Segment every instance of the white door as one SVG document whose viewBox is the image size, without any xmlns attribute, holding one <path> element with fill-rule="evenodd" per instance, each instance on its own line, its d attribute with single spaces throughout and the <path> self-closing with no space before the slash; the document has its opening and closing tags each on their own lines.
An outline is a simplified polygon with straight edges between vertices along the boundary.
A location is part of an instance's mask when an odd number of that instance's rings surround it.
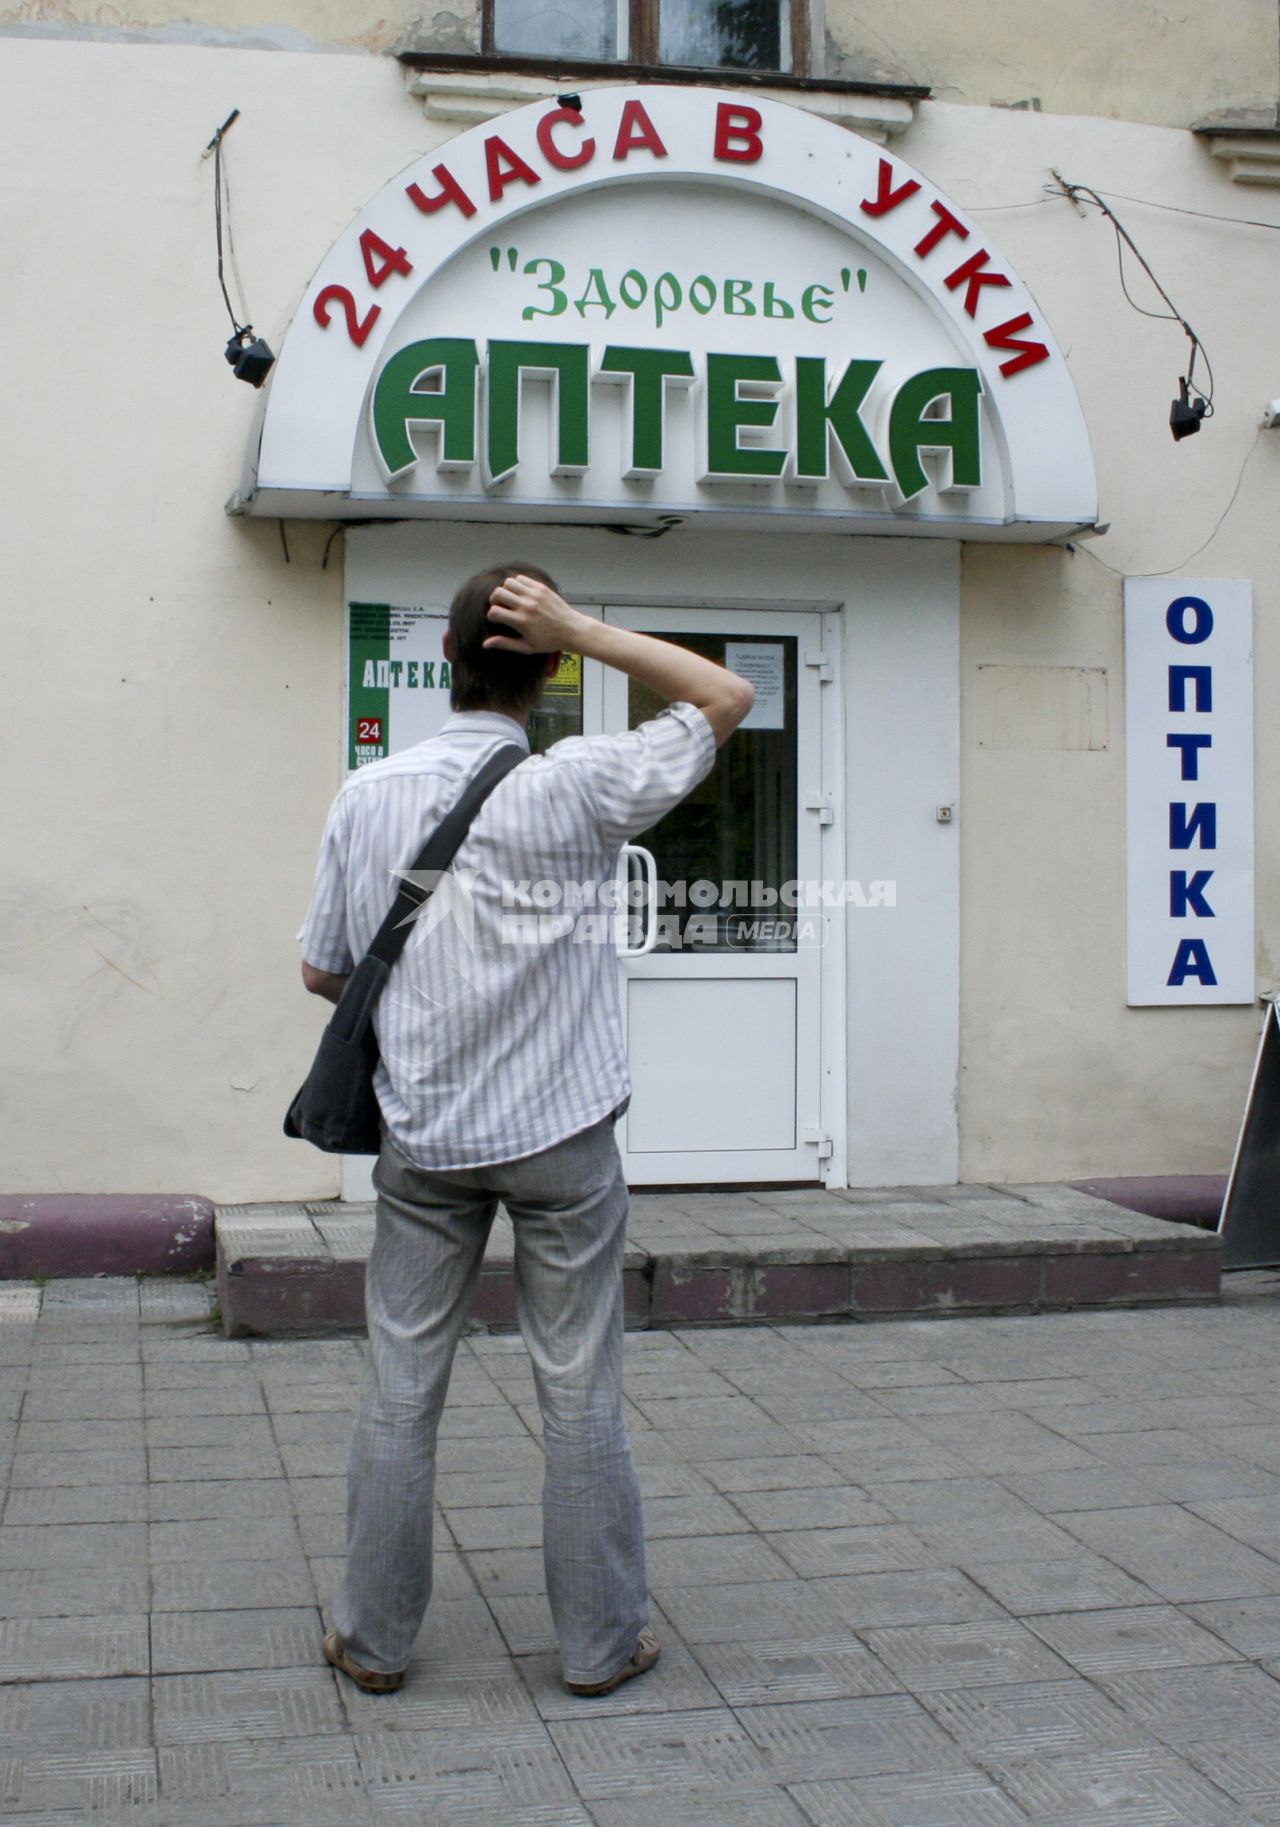
<svg viewBox="0 0 1280 1827">
<path fill-rule="evenodd" d="M 820 880 L 821 831 L 836 815 L 823 796 L 822 660 L 823 618 L 814 612 L 579 606 L 616 624 L 678 641 L 748 674 L 758 691 L 750 717 L 720 752 L 709 778 L 638 842 L 660 894 L 633 922 L 657 940 L 643 956 L 620 957 L 621 996 L 634 1096 L 617 1134 L 630 1183 L 639 1186 L 819 1180 L 829 1151 L 822 1123 L 822 972 L 842 937 L 832 929 L 841 916 L 828 908 L 794 905 L 794 885 Z M 369 662 L 353 619 L 353 662 L 347 714 L 353 744 L 361 722 L 375 724 L 382 752 L 392 752 L 436 732 L 448 711 L 448 688 L 424 689 L 438 673 L 443 615 L 439 610 L 377 606 L 388 630 L 377 637 L 390 665 L 386 704 L 364 704 L 357 689 L 357 675 Z M 657 714 L 664 701 L 616 672 L 569 661 L 529 721 L 532 747 L 539 752 L 564 736 L 625 730 Z M 372 1159 L 348 1156 L 343 1163 L 343 1198 L 370 1199 Z"/>
<path fill-rule="evenodd" d="M 629 1181 L 634 1185 L 817 1181 L 824 1154 L 821 1102 L 823 949 L 836 916 L 797 886 L 821 880 L 821 827 L 835 815 L 823 797 L 821 722 L 821 616 L 798 612 L 605 607 L 605 621 L 675 640 L 750 676 L 758 694 L 749 718 L 718 753 L 712 774 L 636 844 L 657 891 L 631 928 L 643 925 L 650 950 L 620 959 L 622 1005 L 633 1088 L 631 1107 L 617 1130 Z M 611 670 L 603 679 L 603 726 L 612 732 L 636 726 L 663 707 L 656 694 Z"/>
</svg>

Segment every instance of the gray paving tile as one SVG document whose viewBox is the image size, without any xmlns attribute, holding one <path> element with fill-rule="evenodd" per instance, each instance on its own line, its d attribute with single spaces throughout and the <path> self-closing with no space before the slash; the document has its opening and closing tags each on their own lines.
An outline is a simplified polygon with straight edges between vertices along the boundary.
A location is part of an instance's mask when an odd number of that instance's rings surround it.
<svg viewBox="0 0 1280 1827">
<path fill-rule="evenodd" d="M 1245 1655 L 1258 1660 L 1280 1656 L 1280 1595 L 1241 1600 L 1191 1604 L 1182 1607 L 1184 1614 Z"/>
<path fill-rule="evenodd" d="M 972 1476 L 972 1468 L 962 1458 L 936 1445 L 922 1445 L 916 1441 L 877 1445 L 867 1444 L 846 1450 L 840 1447 L 821 1449 L 826 1460 L 844 1478 L 870 1489 L 879 1484 L 961 1478 Z"/>
<path fill-rule="evenodd" d="M 1096 1466 L 1052 1472 L 1010 1473 L 1003 1475 L 1001 1483 L 1035 1509 L 1047 1515 L 1067 1511 L 1143 1506 L 1159 1500 L 1160 1493 L 1147 1474 L 1148 1468 L 1135 1472 L 1109 1466 Z"/>
<path fill-rule="evenodd" d="M 580 1795 L 589 1803 L 599 1799 L 631 1797 L 655 1790 L 693 1790 L 728 1785 L 746 1787 L 768 1782 L 770 1768 L 748 1733 L 728 1709 L 706 1708 L 682 1712 L 599 1716 L 592 1719 L 553 1721 L 546 1727 Z"/>
<path fill-rule="evenodd" d="M 661 1610 L 689 1644 L 743 1642 L 767 1639 L 840 1642 L 843 1634 L 831 1614 L 811 1587 L 794 1578 L 751 1583 L 665 1586 L 654 1584 L 652 1590 Z"/>
<path fill-rule="evenodd" d="M 771 1638 L 694 1646 L 693 1655 L 728 1704 L 735 1709 L 745 1706 L 821 1700 L 900 1692 L 904 1684 L 875 1656 L 866 1650 L 850 1630 L 844 1645 L 830 1643 L 833 1632 L 817 1644 Z"/>
<path fill-rule="evenodd" d="M 484 1596 L 531 1594 L 543 1591 L 545 1587 L 545 1573 L 541 1549 L 528 1548 L 470 1552 L 464 1557 L 479 1590 Z"/>
<path fill-rule="evenodd" d="M 145 1323 L 208 1322 L 212 1304 L 212 1291 L 208 1284 L 197 1282 L 149 1280 L 139 1283 L 139 1318 Z"/>
<path fill-rule="evenodd" d="M 154 1676 L 152 1683 L 152 1701 L 156 1744 L 161 1746 L 221 1740 L 307 1738 L 340 1732 L 344 1722 L 332 1672 L 324 1667 L 262 1671 Z"/>
<path fill-rule="evenodd" d="M 1280 1809 L 1280 1745 L 1273 1728 L 1248 1735 L 1234 1733 L 1224 1738 L 1202 1737 L 1183 1745 L 1184 1758 L 1217 1786 L 1247 1807 L 1251 1818 L 1274 1822 Z"/>
<path fill-rule="evenodd" d="M 1084 1675 L 1097 1677 L 1129 1670 L 1161 1668 L 1188 1668 L 1203 1664 L 1237 1660 L 1237 1651 L 1173 1607 L 1164 1605 L 1029 1617 L 1026 1626 Z"/>
<path fill-rule="evenodd" d="M 940 1564 L 940 1557 L 916 1531 L 903 1524 L 870 1525 L 860 1527 L 793 1530 L 767 1537 L 771 1545 L 791 1568 L 807 1579 L 822 1576 L 934 1567 Z"/>
<path fill-rule="evenodd" d="M 152 1670 L 159 1675 L 257 1669 L 303 1667 L 319 1658 L 322 1632 L 317 1607 L 309 1607 L 191 1612 L 154 1612 L 151 1619 Z"/>
<path fill-rule="evenodd" d="M 149 1525 L 149 1552 L 153 1567 L 164 1562 L 178 1561 L 203 1564 L 234 1558 L 253 1561 L 277 1562 L 299 1554 L 301 1542 L 292 1517 L 256 1518 L 252 1529 L 228 1529 L 222 1519 L 154 1522 Z"/>
<path fill-rule="evenodd" d="M 1015 1616 L 1161 1604 L 1159 1596 L 1100 1556 L 1088 1555 L 1066 1561 L 985 1563 L 974 1567 L 972 1577 Z"/>
<path fill-rule="evenodd" d="M 91 1483 L 81 1488 L 36 1486 L 12 1489 L 2 1511 L 6 1524 L 43 1525 L 146 1522 L 147 1518 L 147 1485 L 140 1481 L 120 1485 Z"/>
<path fill-rule="evenodd" d="M 150 1683 L 145 1677 L 49 1681 L 0 1686 L 0 1757 L 149 1746 L 151 1739 Z"/>
<path fill-rule="evenodd" d="M 272 1417 L 272 1430 L 276 1439 L 282 1444 L 295 1445 L 314 1441 L 337 1442 L 349 1447 L 353 1431 L 354 1415 L 352 1410 L 324 1408 L 301 1411 L 276 1411 Z"/>
<path fill-rule="evenodd" d="M 897 1676 L 901 1685 L 916 1694 L 953 1688 L 1068 1678 L 1072 1671 L 1037 1635 L 1017 1621 L 1009 1619 L 951 1624 L 906 1625 L 863 1631 L 864 1640 Z"/>
<path fill-rule="evenodd" d="M 92 1457 L 112 1451 L 139 1452 L 144 1446 L 144 1423 L 137 1419 L 77 1419 L 23 1422 L 18 1431 L 17 1450 L 21 1454 L 70 1456 L 82 1452 Z"/>
<path fill-rule="evenodd" d="M 140 1380 L 135 1379 L 128 1388 L 109 1388 L 83 1387 L 76 1389 L 55 1389 L 47 1387 L 47 1372 L 42 1372 L 36 1387 L 27 1391 L 23 1412 L 26 1421 L 81 1421 L 89 1419 L 120 1420 L 135 1420 L 142 1418 L 143 1402 Z"/>
<path fill-rule="evenodd" d="M 297 1531 L 305 1554 L 310 1557 L 341 1554 L 346 1552 L 346 1533 L 345 1518 L 341 1512 L 331 1510 L 313 1511 L 299 1509 L 297 1516 Z M 437 1512 L 435 1520 L 435 1536 L 439 1545 L 448 1545 L 451 1539 L 441 1516 Z"/>
<path fill-rule="evenodd" d="M 487 1504 L 500 1506 L 529 1505 L 540 1501 L 542 1478 L 541 1465 L 504 1476 L 482 1472 L 438 1472 L 435 1485 L 436 1502 L 447 1509 L 480 1507 Z"/>
<path fill-rule="evenodd" d="M 463 1551 L 502 1548 L 538 1547 L 542 1540 L 542 1513 L 540 1505 L 496 1506 L 470 1508 L 449 1508 L 447 1512 L 450 1528 Z"/>
<path fill-rule="evenodd" d="M 13 1488 L 102 1485 L 115 1485 L 147 1480 L 146 1453 L 140 1445 L 133 1449 L 77 1452 L 19 1450 L 14 1455 L 9 1482 Z"/>
<path fill-rule="evenodd" d="M 922 1704 L 970 1756 L 1003 1764 L 1064 1754 L 1149 1744 L 1148 1729 L 1084 1678 L 1061 1679 L 934 1691 L 921 1694 Z"/>
<path fill-rule="evenodd" d="M 857 1630 L 893 1625 L 964 1622 L 1005 1616 L 1001 1606 L 966 1574 L 954 1569 L 917 1569 L 822 1578 L 808 1583 L 810 1593 Z"/>
<path fill-rule="evenodd" d="M 965 1460 L 973 1469 L 988 1474 L 1071 1469 L 1096 1463 L 1092 1450 L 1078 1444 L 1057 1431 L 1044 1426 L 1026 1416 L 1007 1412 L 996 1415 L 985 1413 L 979 1426 L 958 1426 L 954 1416 L 917 1416 L 914 1424 L 952 1454 Z"/>
<path fill-rule="evenodd" d="M 158 1482 L 188 1479 L 206 1481 L 222 1478 L 269 1478 L 281 1475 L 283 1467 L 279 1452 L 273 1445 L 256 1447 L 188 1447 L 152 1448 L 149 1455 L 151 1479 Z"/>
<path fill-rule="evenodd" d="M 146 1443 L 149 1448 L 185 1448 L 208 1447 L 263 1450 L 272 1448 L 275 1443 L 272 1425 L 265 1413 L 253 1414 L 234 1413 L 222 1415 L 203 1412 L 181 1414 L 150 1415 L 144 1423 Z"/>
<path fill-rule="evenodd" d="M 1144 1472 L 1180 1465 L 1189 1466 L 1233 1463 L 1242 1466 L 1248 1463 L 1248 1455 L 1234 1456 L 1225 1445 L 1225 1435 L 1235 1430 L 1226 1430 L 1214 1437 L 1172 1428 L 1163 1428 L 1137 1432 L 1119 1432 L 1091 1435 L 1089 1441 L 1089 1449 L 1094 1458 L 1124 1468 L 1139 1468 Z"/>
<path fill-rule="evenodd" d="M 745 1459 L 778 1455 L 792 1456 L 809 1450 L 800 1431 L 812 1427 L 856 1425 L 839 1423 L 799 1424 L 795 1430 L 763 1418 L 750 1429 L 743 1429 L 736 1438 Z M 696 1428 L 672 1427 L 661 1432 L 660 1438 L 665 1449 L 675 1457 L 698 1466 L 724 1452 L 725 1435 L 722 1429 L 712 1427 Z"/>
<path fill-rule="evenodd" d="M 65 1525 L 53 1530 L 37 1525 L 0 1523 L 0 1572 L 12 1570 L 62 1570 L 95 1565 L 114 1568 L 145 1563 L 147 1555 L 146 1524 L 138 1523 Z"/>
<path fill-rule="evenodd" d="M 248 1361 L 222 1364 L 205 1361 L 192 1362 L 181 1359 L 149 1359 L 142 1365 L 142 1385 L 145 1398 L 194 1395 L 206 1392 L 223 1396 L 248 1393 L 262 1397 L 262 1380 L 256 1368 Z M 50 1386 L 48 1375 L 41 1377 L 42 1386 Z"/>
<path fill-rule="evenodd" d="M 899 1773 L 938 1772 L 967 1767 L 959 1749 L 912 1696 L 900 1694 L 742 1708 L 737 1715 L 764 1757 L 766 1771 L 776 1781 L 789 1784 Z"/>
<path fill-rule="evenodd" d="M 1029 1761 L 997 1769 L 999 1784 L 1044 1827 L 1153 1827 L 1246 1827 L 1250 1816 L 1235 1807 L 1220 1789 L 1171 1752 L 1143 1747 Z"/>
<path fill-rule="evenodd" d="M 667 1790 L 617 1801 L 595 1801 L 591 1810 L 596 1827 L 672 1827 L 672 1823 L 697 1822 L 699 1827 L 808 1827 L 810 1818 L 781 1790 L 762 1792 L 758 1787 L 743 1790 L 730 1787 L 717 1789 Z"/>
<path fill-rule="evenodd" d="M 274 1827 L 281 1823 L 314 1823 L 316 1827 L 359 1827 L 372 1821 L 355 1748 L 344 1734 L 300 1738 L 219 1740 L 161 1747 L 158 1758 L 163 1820 L 179 1827 Z"/>
<path fill-rule="evenodd" d="M 135 1393 L 143 1388 L 143 1372 L 140 1364 L 133 1360 L 115 1364 L 96 1364 L 87 1366 L 62 1358 L 55 1354 L 40 1363 L 36 1376 L 36 1385 L 41 1393 L 52 1395 L 60 1394 L 94 1396 Z M 74 1414 L 66 1419 L 77 1419 Z"/>
<path fill-rule="evenodd" d="M 0 1682 L 54 1681 L 119 1676 L 146 1676 L 150 1671 L 147 1616 L 137 1613 L 115 1616 L 30 1617 L 0 1621 Z"/>
<path fill-rule="evenodd" d="M 1280 1583 L 1280 1565 L 1174 1504 L 1121 1510 L 1064 1514 L 1059 1525 L 1097 1552 L 1110 1559 L 1164 1597 L 1176 1601 L 1265 1596 L 1274 1593 Z"/>
<path fill-rule="evenodd" d="M 178 1560 L 155 1563 L 151 1569 L 152 1603 L 157 1611 L 288 1608 L 313 1603 L 317 1593 L 306 1561 L 300 1554 L 286 1561 L 266 1560 L 245 1561 L 220 1560 L 205 1562 Z"/>
<path fill-rule="evenodd" d="M 798 1490 L 837 1485 L 845 1481 L 828 1462 L 816 1454 L 804 1454 L 722 1459 L 703 1462 L 697 1470 L 719 1490 L 728 1494 L 744 1491 Z"/>
<path fill-rule="evenodd" d="M 648 1576 L 655 1589 L 676 1585 L 740 1583 L 792 1578 L 792 1567 L 768 1543 L 753 1534 L 736 1534 L 661 1538 L 647 1543 Z"/>
<path fill-rule="evenodd" d="M 361 1731 L 353 1737 L 369 1796 L 378 1819 L 451 1823 L 467 1810 L 475 1810 L 477 1823 L 486 1809 L 490 1820 L 539 1820 L 538 1811 L 554 1804 L 578 1806 L 568 1774 L 541 1722 L 473 1728 L 464 1735 L 450 1729 Z"/>
<path fill-rule="evenodd" d="M 1100 1679 L 1105 1692 L 1150 1732 L 1181 1752 L 1193 1740 L 1209 1738 L 1225 1740 L 1271 1738 L 1280 1743 L 1280 1682 L 1263 1669 L 1247 1663 L 1235 1662 L 1182 1669 L 1173 1681 L 1164 1670 L 1144 1670 Z"/>
<path fill-rule="evenodd" d="M 734 1494 L 733 1503 L 749 1525 L 766 1532 L 784 1532 L 800 1529 L 849 1527 L 892 1522 L 894 1517 L 881 1504 L 874 1502 L 857 1486 L 847 1484 L 794 1490 L 742 1491 Z"/>
<path fill-rule="evenodd" d="M 214 1418 L 236 1414 L 267 1414 L 267 1403 L 255 1378 L 237 1376 L 223 1389 L 166 1389 L 148 1383 L 142 1399 L 142 1410 L 148 1419 L 160 1421 L 207 1416 Z"/>
<path fill-rule="evenodd" d="M 245 1480 L 175 1481 L 150 1486 L 148 1496 L 149 1519 L 153 1522 L 182 1522 L 241 1519 L 247 1521 L 270 1517 L 285 1518 L 293 1515 L 293 1500 L 288 1482 L 281 1477 L 273 1479 Z"/>
<path fill-rule="evenodd" d="M 0 1573 L 0 1618 L 41 1617 L 86 1617 L 147 1612 L 149 1597 L 149 1575 L 145 1564 L 122 1568 L 90 1567 L 59 1571 L 29 1571 Z"/>
<path fill-rule="evenodd" d="M 343 1438 L 326 1441 L 314 1440 L 292 1444 L 282 1444 L 279 1448 L 280 1459 L 288 1476 L 298 1479 L 331 1476 L 346 1476 L 351 1446 L 349 1427 Z"/>
<path fill-rule="evenodd" d="M 925 1775 L 865 1777 L 855 1780 L 792 1784 L 790 1792 L 812 1820 L 824 1827 L 1022 1827 L 1028 1817 L 981 1771 Z"/>
<path fill-rule="evenodd" d="M 1226 1461 L 1219 1457 L 1190 1464 L 1150 1464 L 1142 1466 L 1140 1475 L 1156 1494 L 1150 1501 L 1167 1500 L 1178 1503 L 1190 1503 L 1236 1496 L 1272 1495 L 1280 1498 L 1280 1478 L 1275 1473 L 1239 1460 Z"/>
<path fill-rule="evenodd" d="M 107 1823 L 133 1823 L 135 1827 L 150 1827 L 154 1821 L 157 1791 L 155 1751 L 149 1747 L 111 1747 L 77 1752 L 36 1753 L 6 1759 L 3 1766 L 3 1796 L 6 1806 L 5 1821 L 70 1823 L 84 1819 Z"/>
<path fill-rule="evenodd" d="M 1239 1541 L 1274 1557 L 1280 1554 L 1280 1506 L 1273 1493 L 1262 1495 L 1245 1495 L 1225 1496 L 1206 1501 L 1192 1501 L 1188 1506 L 1196 1516 Z"/>
</svg>

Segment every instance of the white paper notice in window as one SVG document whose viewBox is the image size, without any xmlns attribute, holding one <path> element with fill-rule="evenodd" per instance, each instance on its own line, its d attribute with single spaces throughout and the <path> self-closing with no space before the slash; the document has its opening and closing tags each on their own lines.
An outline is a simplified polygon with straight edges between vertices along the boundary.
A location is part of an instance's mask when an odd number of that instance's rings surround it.
<svg viewBox="0 0 1280 1827">
<path fill-rule="evenodd" d="M 1248 581 L 1132 577 L 1125 584 L 1125 727 L 1127 792 L 1128 1003 L 1134 1005 L 1250 1003 L 1254 997 L 1252 606 Z"/>
<path fill-rule="evenodd" d="M 752 709 L 739 727 L 744 730 L 757 729 L 781 730 L 785 729 L 785 672 L 783 643 L 725 642 L 725 663 L 728 669 L 748 680 L 755 688 L 755 699 Z"/>
</svg>

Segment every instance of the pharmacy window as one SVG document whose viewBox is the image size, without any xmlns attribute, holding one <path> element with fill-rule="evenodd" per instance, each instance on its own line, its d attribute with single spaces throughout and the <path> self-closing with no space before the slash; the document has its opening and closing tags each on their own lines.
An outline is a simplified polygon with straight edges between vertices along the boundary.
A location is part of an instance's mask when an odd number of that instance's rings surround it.
<svg viewBox="0 0 1280 1827">
<path fill-rule="evenodd" d="M 806 0 L 484 0 L 484 51 L 494 53 L 652 66 L 736 69 L 808 74 Z"/>
</svg>

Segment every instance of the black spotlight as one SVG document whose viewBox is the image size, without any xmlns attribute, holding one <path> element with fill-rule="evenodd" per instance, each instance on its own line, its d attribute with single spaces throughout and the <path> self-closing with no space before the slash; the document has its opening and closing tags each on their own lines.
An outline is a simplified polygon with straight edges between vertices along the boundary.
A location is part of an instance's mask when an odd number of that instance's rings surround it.
<svg viewBox="0 0 1280 1827">
<path fill-rule="evenodd" d="M 232 367 L 237 378 L 257 388 L 261 388 L 276 360 L 265 340 L 252 336 L 252 325 L 247 325 L 232 336 L 225 348 L 225 358 Z"/>
<path fill-rule="evenodd" d="M 1204 398 L 1190 399 L 1187 379 L 1179 379 L 1180 396 L 1171 404 L 1170 427 L 1174 440 L 1178 441 L 1199 431 L 1207 410 L 1207 403 Z"/>
</svg>

